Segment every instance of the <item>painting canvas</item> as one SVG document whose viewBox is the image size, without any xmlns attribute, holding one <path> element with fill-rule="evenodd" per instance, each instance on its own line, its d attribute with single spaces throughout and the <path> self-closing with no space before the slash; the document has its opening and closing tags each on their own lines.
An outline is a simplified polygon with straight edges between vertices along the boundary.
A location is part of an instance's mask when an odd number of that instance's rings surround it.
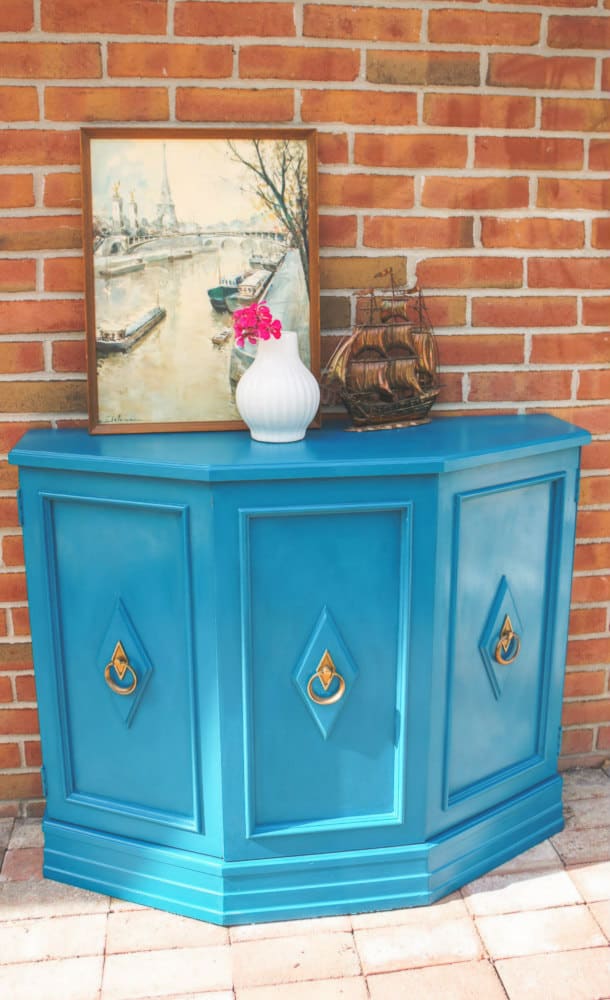
<svg viewBox="0 0 610 1000">
<path fill-rule="evenodd" d="M 255 345 L 236 346 L 232 333 L 232 312 L 254 301 L 265 301 L 284 328 L 297 331 L 301 358 L 317 376 L 319 372 L 319 327 L 315 133 L 311 130 L 276 130 L 82 129 L 82 143 L 85 213 L 87 336 L 90 430 L 94 433 L 242 428 L 234 397 L 236 384 L 254 357 Z"/>
</svg>

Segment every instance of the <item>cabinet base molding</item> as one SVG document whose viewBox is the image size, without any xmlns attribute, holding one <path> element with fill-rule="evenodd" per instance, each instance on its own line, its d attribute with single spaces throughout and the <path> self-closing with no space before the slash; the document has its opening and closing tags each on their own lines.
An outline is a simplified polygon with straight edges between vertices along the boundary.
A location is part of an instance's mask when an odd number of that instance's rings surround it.
<svg viewBox="0 0 610 1000">
<path fill-rule="evenodd" d="M 317 855 L 272 858 L 252 861 L 224 861 L 186 851 L 166 848 L 45 819 L 44 875 L 49 878 L 138 903 L 222 925 L 231 925 L 393 909 L 429 904 L 563 829 L 561 778 L 557 776 L 424 844 Z"/>
</svg>

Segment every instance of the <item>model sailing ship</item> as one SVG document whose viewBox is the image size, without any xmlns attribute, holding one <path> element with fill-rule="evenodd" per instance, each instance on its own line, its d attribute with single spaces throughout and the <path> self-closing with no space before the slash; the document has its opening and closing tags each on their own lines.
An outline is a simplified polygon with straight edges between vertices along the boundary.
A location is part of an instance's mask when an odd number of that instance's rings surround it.
<svg viewBox="0 0 610 1000">
<path fill-rule="evenodd" d="M 329 362 L 326 371 L 327 384 L 336 386 L 357 430 L 379 429 L 427 422 L 428 413 L 440 390 L 438 375 L 438 354 L 436 342 L 421 290 L 415 287 L 409 289 L 395 286 L 391 267 L 375 277 L 390 277 L 390 292 L 378 294 L 371 290 L 359 294 L 356 304 L 356 324 L 350 337 L 339 345 Z"/>
</svg>

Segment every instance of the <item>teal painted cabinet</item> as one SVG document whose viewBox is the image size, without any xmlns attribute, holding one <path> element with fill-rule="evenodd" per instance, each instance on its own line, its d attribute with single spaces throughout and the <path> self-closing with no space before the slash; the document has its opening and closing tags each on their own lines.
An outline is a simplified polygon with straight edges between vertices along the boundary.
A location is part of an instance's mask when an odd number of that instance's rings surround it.
<svg viewBox="0 0 610 1000">
<path fill-rule="evenodd" d="M 46 786 L 45 871 L 48 877 L 224 924 L 418 905 L 430 902 L 562 828 L 561 789 L 557 761 L 580 451 L 588 433 L 548 416 L 439 419 L 420 428 L 360 435 L 329 428 L 291 445 L 257 444 L 241 433 L 91 437 L 81 430 L 28 432 L 10 456 L 20 467 L 20 491 Z"/>
</svg>

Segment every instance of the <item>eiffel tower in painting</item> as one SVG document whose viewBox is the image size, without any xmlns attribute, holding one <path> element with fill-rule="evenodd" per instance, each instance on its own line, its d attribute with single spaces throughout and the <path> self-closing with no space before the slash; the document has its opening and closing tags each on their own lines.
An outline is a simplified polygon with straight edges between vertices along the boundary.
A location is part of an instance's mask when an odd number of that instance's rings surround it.
<svg viewBox="0 0 610 1000">
<path fill-rule="evenodd" d="M 168 176 L 166 154 L 166 145 L 164 142 L 163 147 L 163 157 L 162 180 L 160 198 L 157 207 L 156 223 L 162 230 L 172 230 L 178 228 L 178 221 L 176 215 L 175 207 L 171 193 Z"/>
</svg>

